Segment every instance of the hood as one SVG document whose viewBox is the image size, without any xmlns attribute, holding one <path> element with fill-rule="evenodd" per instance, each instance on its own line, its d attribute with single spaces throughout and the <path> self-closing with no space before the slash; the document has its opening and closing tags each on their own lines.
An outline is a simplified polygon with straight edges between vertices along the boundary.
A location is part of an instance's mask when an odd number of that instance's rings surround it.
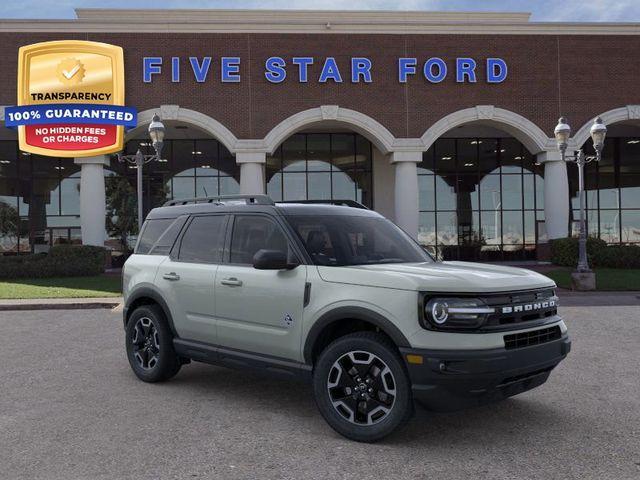
<svg viewBox="0 0 640 480">
<path fill-rule="evenodd" d="M 330 282 L 406 290 L 465 293 L 482 293 L 523 290 L 550 287 L 554 287 L 555 283 L 549 278 L 530 270 L 519 268 L 478 263 L 452 261 L 448 262 L 393 264 L 389 264 L 336 267 L 319 266 L 318 271 L 323 280 Z"/>
</svg>

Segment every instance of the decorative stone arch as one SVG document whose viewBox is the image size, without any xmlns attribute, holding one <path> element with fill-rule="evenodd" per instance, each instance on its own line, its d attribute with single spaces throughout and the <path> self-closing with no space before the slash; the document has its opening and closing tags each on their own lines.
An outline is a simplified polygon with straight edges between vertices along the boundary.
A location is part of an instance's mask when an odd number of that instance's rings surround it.
<svg viewBox="0 0 640 480">
<path fill-rule="evenodd" d="M 319 107 L 302 111 L 291 116 L 282 121 L 277 125 L 264 137 L 263 141 L 267 152 L 273 153 L 282 142 L 295 133 L 311 125 L 326 122 L 342 124 L 367 138 L 384 154 L 390 153 L 393 149 L 395 138 L 387 128 L 372 118 L 362 113 L 335 105 L 324 105 Z"/>
<path fill-rule="evenodd" d="M 456 127 L 473 122 L 494 126 L 503 130 L 517 139 L 533 154 L 554 148 L 554 140 L 546 135 L 543 130 L 526 118 L 516 113 L 489 105 L 481 105 L 456 111 L 440 119 L 424 132 L 421 138 L 425 150 L 431 147 L 436 140 L 448 131 Z"/>
<path fill-rule="evenodd" d="M 614 109 L 605 112 L 599 115 L 605 125 L 609 126 L 609 125 L 625 121 L 636 120 L 640 125 L 640 105 L 627 105 L 627 106 Z M 590 129 L 593 123 L 595 117 L 593 117 L 580 128 L 575 134 L 572 139 L 574 143 L 574 149 L 579 149 L 590 138 Z"/>
<path fill-rule="evenodd" d="M 138 113 L 138 126 L 128 132 L 125 137 L 125 141 L 131 139 L 148 125 L 151 121 L 154 114 L 158 113 L 163 121 L 169 120 L 178 121 L 190 124 L 210 134 L 224 145 L 231 153 L 236 154 L 237 137 L 221 123 L 208 115 L 176 105 L 161 105 L 159 108 L 146 110 Z"/>
</svg>

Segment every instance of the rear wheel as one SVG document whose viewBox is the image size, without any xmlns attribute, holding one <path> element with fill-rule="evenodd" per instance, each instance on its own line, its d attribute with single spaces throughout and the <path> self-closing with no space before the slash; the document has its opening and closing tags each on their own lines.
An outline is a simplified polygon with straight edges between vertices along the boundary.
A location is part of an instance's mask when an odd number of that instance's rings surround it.
<svg viewBox="0 0 640 480">
<path fill-rule="evenodd" d="M 128 321 L 126 331 L 126 346 L 127 356 L 131 367 L 137 377 L 146 382 L 154 382 L 163 381 L 175 376 L 181 367 L 181 363 L 173 348 L 173 338 L 162 309 L 155 305 L 145 305 L 135 309 Z"/>
<path fill-rule="evenodd" d="M 371 332 L 360 332 L 341 337 L 329 345 L 320 355 L 314 370 L 314 393 L 316 402 L 321 413 L 330 426 L 345 437 L 358 441 L 371 442 L 381 439 L 406 423 L 413 413 L 413 404 L 410 384 L 406 370 L 393 344 L 383 335 Z"/>
</svg>

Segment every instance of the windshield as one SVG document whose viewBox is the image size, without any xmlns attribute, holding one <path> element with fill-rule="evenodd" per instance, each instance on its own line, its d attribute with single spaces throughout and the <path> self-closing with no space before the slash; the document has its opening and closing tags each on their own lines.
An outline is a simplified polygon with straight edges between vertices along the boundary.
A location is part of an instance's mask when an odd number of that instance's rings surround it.
<svg viewBox="0 0 640 480">
<path fill-rule="evenodd" d="M 432 258 L 417 244 L 392 222 L 380 217 L 358 216 L 345 216 L 293 215 L 286 217 L 300 238 L 313 261 L 316 265 L 335 266 L 364 265 L 392 263 L 406 263 L 433 262 Z"/>
</svg>

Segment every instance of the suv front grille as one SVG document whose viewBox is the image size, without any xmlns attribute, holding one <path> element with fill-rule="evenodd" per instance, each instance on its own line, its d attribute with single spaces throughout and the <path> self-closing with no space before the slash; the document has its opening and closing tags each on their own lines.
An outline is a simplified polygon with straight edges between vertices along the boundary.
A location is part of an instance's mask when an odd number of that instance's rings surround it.
<svg viewBox="0 0 640 480">
<path fill-rule="evenodd" d="M 502 330 L 511 326 L 529 322 L 539 321 L 557 314 L 558 299 L 555 295 L 553 289 L 542 289 L 544 290 L 518 292 L 485 296 L 481 297 L 489 306 L 495 308 L 495 313 L 490 314 L 482 328 L 490 330 Z"/>
<path fill-rule="evenodd" d="M 507 350 L 542 344 L 561 338 L 561 331 L 558 325 L 552 327 L 538 330 L 506 335 L 504 337 L 505 347 Z"/>
</svg>

